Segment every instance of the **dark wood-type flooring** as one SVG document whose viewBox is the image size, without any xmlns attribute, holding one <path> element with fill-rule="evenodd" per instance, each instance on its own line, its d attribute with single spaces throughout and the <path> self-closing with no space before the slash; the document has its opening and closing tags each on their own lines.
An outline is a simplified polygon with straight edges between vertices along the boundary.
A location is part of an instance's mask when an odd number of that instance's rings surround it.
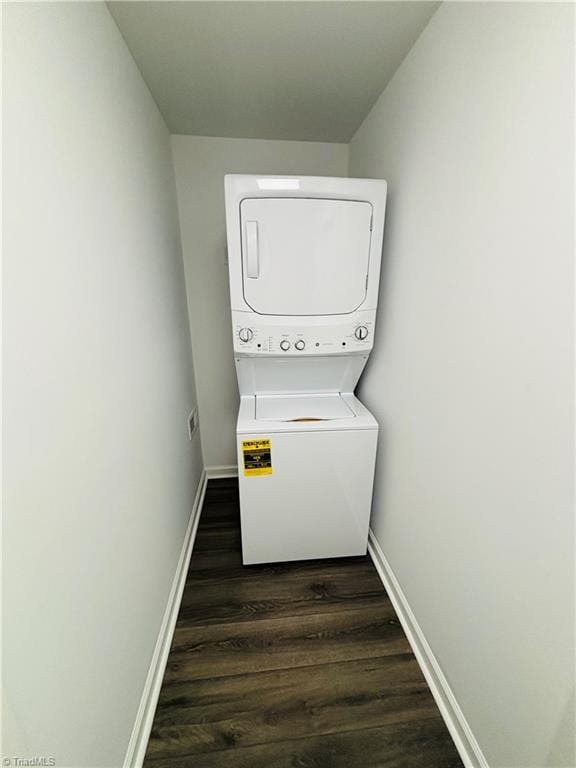
<svg viewBox="0 0 576 768">
<path fill-rule="evenodd" d="M 145 761 L 145 768 L 459 768 L 462 764 L 371 560 L 367 557 L 242 567 L 237 480 L 211 480 L 208 485 L 182 602 Z"/>
</svg>

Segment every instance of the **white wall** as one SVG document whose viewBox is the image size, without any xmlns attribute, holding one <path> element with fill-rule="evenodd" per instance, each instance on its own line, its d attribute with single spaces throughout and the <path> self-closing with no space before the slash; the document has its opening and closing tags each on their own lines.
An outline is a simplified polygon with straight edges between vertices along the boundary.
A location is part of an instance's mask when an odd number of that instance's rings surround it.
<svg viewBox="0 0 576 768">
<path fill-rule="evenodd" d="M 224 174 L 229 173 L 269 173 L 347 176 L 348 145 L 306 142 L 173 136 L 172 141 L 176 176 L 192 340 L 195 362 L 203 452 L 207 468 L 236 466 L 235 430 L 238 406 L 238 393 L 233 355 L 228 278 L 224 200 Z"/>
<path fill-rule="evenodd" d="M 382 424 L 372 527 L 491 767 L 574 766 L 573 713 L 568 702 L 573 678 L 574 598 L 573 455 L 573 113 L 573 9 L 567 4 L 448 3 L 441 6 L 351 143 L 351 175 L 387 178 L 389 192 L 380 311 L 376 347 L 360 391 Z"/>
<path fill-rule="evenodd" d="M 58 766 L 111 768 L 122 765 L 181 548 L 202 466 L 199 440 L 188 442 L 186 419 L 195 401 L 169 134 L 104 3 L 5 4 L 4 9 L 5 99 L 4 148 L 5 412 L 4 435 L 4 686 L 10 718 L 4 733 L 4 755 L 54 757 Z"/>
</svg>

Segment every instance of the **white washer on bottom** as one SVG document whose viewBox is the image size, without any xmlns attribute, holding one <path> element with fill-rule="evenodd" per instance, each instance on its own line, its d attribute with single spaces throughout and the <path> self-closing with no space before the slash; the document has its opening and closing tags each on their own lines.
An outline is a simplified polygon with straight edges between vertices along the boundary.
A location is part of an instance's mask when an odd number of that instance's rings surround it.
<svg viewBox="0 0 576 768">
<path fill-rule="evenodd" d="M 330 393 L 307 395 L 258 395 L 242 396 L 237 425 L 237 435 L 243 562 L 247 564 L 362 555 L 366 554 L 378 433 L 378 424 L 372 415 L 353 394 Z"/>
</svg>

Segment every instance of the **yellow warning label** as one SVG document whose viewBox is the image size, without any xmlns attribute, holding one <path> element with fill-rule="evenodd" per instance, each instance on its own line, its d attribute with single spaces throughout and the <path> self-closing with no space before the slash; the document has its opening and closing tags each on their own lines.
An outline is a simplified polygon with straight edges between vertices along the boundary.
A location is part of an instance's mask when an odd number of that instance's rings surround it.
<svg viewBox="0 0 576 768">
<path fill-rule="evenodd" d="M 242 441 L 242 448 L 244 468 L 244 476 L 255 476 L 268 475 L 272 474 L 271 445 L 270 439 L 255 439 L 251 440 L 246 440 Z"/>
</svg>

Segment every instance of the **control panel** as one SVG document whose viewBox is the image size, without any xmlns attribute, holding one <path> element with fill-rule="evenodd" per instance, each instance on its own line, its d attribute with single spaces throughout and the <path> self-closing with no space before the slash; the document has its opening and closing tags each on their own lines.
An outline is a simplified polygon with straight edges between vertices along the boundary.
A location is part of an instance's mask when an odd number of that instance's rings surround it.
<svg viewBox="0 0 576 768">
<path fill-rule="evenodd" d="M 349 323 L 335 325 L 289 326 L 278 326 L 256 323 L 253 315 L 246 315 L 246 321 L 234 322 L 234 346 L 235 352 L 250 354 L 299 355 L 340 354 L 352 351 L 368 351 L 372 348 L 373 336 L 373 317 L 371 312 L 371 316 Z"/>
</svg>

